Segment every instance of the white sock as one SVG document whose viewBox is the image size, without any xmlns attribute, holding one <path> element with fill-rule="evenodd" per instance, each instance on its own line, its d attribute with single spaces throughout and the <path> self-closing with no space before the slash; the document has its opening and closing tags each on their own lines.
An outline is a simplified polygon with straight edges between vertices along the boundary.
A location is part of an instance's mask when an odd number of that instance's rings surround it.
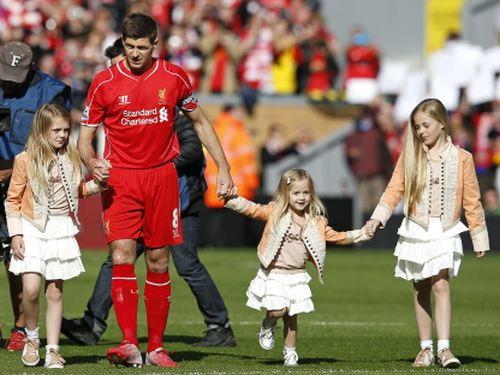
<svg viewBox="0 0 500 375">
<path fill-rule="evenodd" d="M 430 348 L 431 352 L 433 352 L 433 341 L 431 340 L 422 340 L 421 339 L 420 344 L 421 349 Z"/>
<path fill-rule="evenodd" d="M 449 350 L 450 346 L 450 340 L 438 340 L 438 352 L 442 350 L 448 348 Z"/>
<path fill-rule="evenodd" d="M 57 352 L 59 352 L 59 348 L 60 349 L 59 345 L 47 345 L 45 346 L 46 352 L 47 354 L 51 348 L 52 349 L 53 349 Z"/>
<path fill-rule="evenodd" d="M 295 347 L 284 346 L 284 352 L 296 351 L 296 347 L 294 346 Z"/>
<path fill-rule="evenodd" d="M 36 327 L 35 330 L 30 330 L 26 328 L 25 330 L 26 332 L 27 337 L 33 339 L 39 339 L 39 327 Z"/>
</svg>

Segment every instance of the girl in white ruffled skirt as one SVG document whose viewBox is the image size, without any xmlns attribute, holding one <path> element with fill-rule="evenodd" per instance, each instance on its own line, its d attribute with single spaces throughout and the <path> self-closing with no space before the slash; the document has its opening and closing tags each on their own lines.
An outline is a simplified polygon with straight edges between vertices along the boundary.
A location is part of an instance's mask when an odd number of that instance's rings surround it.
<svg viewBox="0 0 500 375">
<path fill-rule="evenodd" d="M 84 269 L 80 256 L 80 251 L 75 236 L 78 232 L 78 221 L 77 216 L 78 198 L 99 192 L 100 188 L 93 181 L 83 182 L 79 155 L 70 138 L 71 126 L 70 114 L 62 107 L 47 103 L 37 110 L 25 151 L 15 157 L 13 171 L 6 199 L 6 213 L 11 245 L 12 256 L 9 271 L 17 275 L 21 274 L 23 287 L 22 304 L 26 320 L 26 339 L 21 361 L 27 366 L 35 366 L 40 362 L 39 348 L 40 344 L 38 323 L 39 313 L 39 295 L 42 277 L 45 277 L 46 317 L 46 329 L 47 341 L 45 361 L 45 368 L 63 368 L 65 361 L 59 352 L 59 337 L 63 308 L 63 281 L 78 276 Z"/>
<path fill-rule="evenodd" d="M 478 258 L 483 257 L 489 248 L 488 235 L 472 156 L 467 152 L 453 145 L 448 135 L 450 127 L 447 111 L 438 99 L 426 99 L 416 106 L 411 114 L 406 136 L 403 154 L 398 161 L 390 182 L 366 227 L 368 234 L 373 235 L 379 226 L 385 224 L 401 199 L 405 198 L 405 217 L 398 231 L 399 239 L 394 253 L 397 257 L 395 276 L 414 282 L 414 305 L 421 349 L 413 363 L 413 367 L 428 367 L 435 363 L 432 335 L 432 320 L 431 293 L 435 299 L 435 321 L 437 336 L 437 363 L 446 369 L 460 367 L 460 362 L 450 350 L 451 306 L 449 279 L 458 275 L 463 253 L 460 234 L 470 229 L 474 250 Z M 459 219 L 463 207 L 469 229 Z"/>
<path fill-rule="evenodd" d="M 271 350 L 275 345 L 274 333 L 278 319 L 282 318 L 284 325 L 284 346 L 283 353 L 285 366 L 296 366 L 298 362 L 298 355 L 296 351 L 297 331 L 297 314 L 315 311 L 311 292 L 308 284 L 311 279 L 306 270 L 306 261 L 312 261 L 318 271 L 320 280 L 322 280 L 326 250 L 326 241 L 338 244 L 347 244 L 367 240 L 367 236 L 363 230 L 356 230 L 345 232 L 337 232 L 327 225 L 324 207 L 315 193 L 313 182 L 307 171 L 300 169 L 293 169 L 284 173 L 280 180 L 279 186 L 272 202 L 262 206 L 240 197 L 233 197 L 226 201 L 226 207 L 253 218 L 266 221 L 264 232 L 258 247 L 258 255 L 261 265 L 256 277 L 252 280 L 247 291 L 247 306 L 266 312 L 259 334 L 259 343 L 264 350 Z"/>
</svg>

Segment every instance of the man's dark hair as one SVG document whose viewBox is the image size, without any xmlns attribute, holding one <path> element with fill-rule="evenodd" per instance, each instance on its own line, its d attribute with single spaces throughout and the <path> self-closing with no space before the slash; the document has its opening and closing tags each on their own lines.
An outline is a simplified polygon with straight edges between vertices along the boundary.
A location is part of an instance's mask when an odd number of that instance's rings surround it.
<svg viewBox="0 0 500 375">
<path fill-rule="evenodd" d="M 123 41 L 127 38 L 136 39 L 145 38 L 149 38 L 150 44 L 154 44 L 157 38 L 157 24 L 155 20 L 151 17 L 145 14 L 139 13 L 132 13 L 125 18 L 122 24 L 122 31 Z"/>
<path fill-rule="evenodd" d="M 121 38 L 117 38 L 112 45 L 106 48 L 104 53 L 106 58 L 110 59 L 110 60 L 120 55 L 124 55 L 124 49 L 123 45 L 122 40 Z"/>
</svg>

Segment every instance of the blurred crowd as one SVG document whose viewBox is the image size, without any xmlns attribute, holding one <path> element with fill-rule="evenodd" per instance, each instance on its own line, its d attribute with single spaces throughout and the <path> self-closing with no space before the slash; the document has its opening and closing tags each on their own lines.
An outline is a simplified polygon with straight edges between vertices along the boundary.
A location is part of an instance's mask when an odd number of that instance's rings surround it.
<svg viewBox="0 0 500 375">
<path fill-rule="evenodd" d="M 363 210 L 370 212 L 375 202 L 369 197 L 379 197 L 385 181 L 401 151 L 402 138 L 409 108 L 426 96 L 438 96 L 450 110 L 454 141 L 474 154 L 486 211 L 492 214 L 499 214 L 500 163 L 500 46 L 487 51 L 463 41 L 458 34 L 451 34 L 444 48 L 429 56 L 426 72 L 411 72 L 408 67 L 394 62 L 382 61 L 378 49 L 361 25 L 353 25 L 350 31 L 350 40 L 343 48 L 323 20 L 320 0 L 153 0 L 137 1 L 115 0 L 0 0 L 0 41 L 21 40 L 32 46 L 36 64 L 40 70 L 69 84 L 73 94 L 73 117 L 78 123 L 90 81 L 95 73 L 106 67 L 104 51 L 118 37 L 121 21 L 127 13 L 140 12 L 151 14 L 158 22 L 161 31 L 156 54 L 183 67 L 196 91 L 208 94 L 239 94 L 246 116 L 252 116 L 260 95 L 306 95 L 314 101 L 337 101 L 345 99 L 362 106 L 362 114 L 357 118 L 354 134 L 346 140 L 346 159 L 363 186 Z M 263 167 L 287 155 L 302 152 L 312 143 L 311 129 L 306 126 L 298 130 L 297 141 L 289 144 L 282 123 L 267 124 L 269 137 L 260 150 L 260 155 L 246 156 L 243 170 L 250 171 L 251 176 L 243 175 L 242 180 L 248 182 L 253 192 L 262 184 L 258 160 Z M 233 108 L 225 108 L 218 119 L 219 137 L 223 138 L 228 123 L 239 123 L 240 145 L 223 145 L 239 156 L 243 145 L 251 143 L 251 134 L 244 134 L 244 116 L 234 114 Z"/>
<path fill-rule="evenodd" d="M 89 83 L 94 74 L 105 67 L 104 49 L 111 44 L 119 34 L 119 27 L 124 16 L 129 13 L 140 12 L 151 14 L 157 21 L 161 30 L 157 51 L 159 56 L 180 65 L 188 74 L 195 90 L 204 93 L 241 94 L 247 112 L 252 115 L 259 93 L 281 95 L 307 93 L 317 97 L 332 92 L 338 72 L 337 57 L 340 46 L 321 18 L 321 4 L 319 0 L 157 0 L 136 1 L 115 0 L 0 0 L 0 37 L 2 41 L 21 40 L 34 47 L 36 65 L 43 71 L 70 84 L 74 92 L 76 108 L 83 100 Z"/>
</svg>

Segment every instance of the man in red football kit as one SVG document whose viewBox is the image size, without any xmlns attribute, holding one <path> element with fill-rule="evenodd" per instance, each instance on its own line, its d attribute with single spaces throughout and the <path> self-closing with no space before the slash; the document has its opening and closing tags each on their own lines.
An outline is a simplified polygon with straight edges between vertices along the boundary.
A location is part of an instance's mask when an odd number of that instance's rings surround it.
<svg viewBox="0 0 500 375">
<path fill-rule="evenodd" d="M 99 182 L 107 184 L 107 190 L 102 193 L 103 216 L 106 239 L 111 248 L 113 264 L 111 292 L 117 321 L 123 334 L 121 345 L 108 349 L 107 358 L 111 363 L 137 367 L 142 366 L 142 357 L 138 348 L 137 327 L 138 288 L 134 269 L 136 242 L 141 237 L 148 249 L 146 253 L 147 272 L 144 293 L 148 326 L 148 346 L 145 364 L 172 368 L 177 365 L 163 348 L 162 338 L 166 325 L 169 310 L 171 289 L 168 271 L 169 246 L 182 243 L 182 235 L 177 174 L 173 162 L 180 150 L 174 127 L 175 107 L 180 107 L 193 124 L 200 139 L 218 165 L 217 194 L 221 199 L 236 193 L 224 153 L 210 123 L 198 105 L 187 76 L 181 68 L 168 62 L 152 57 L 157 40 L 157 26 L 155 20 L 146 15 L 135 13 L 126 17 L 122 26 L 122 37 L 126 58 L 108 69 L 97 74 L 89 89 L 78 142 L 78 146 L 83 162 Z M 104 159 L 98 161 L 92 143 L 97 127 L 102 124 L 107 137 Z"/>
</svg>

